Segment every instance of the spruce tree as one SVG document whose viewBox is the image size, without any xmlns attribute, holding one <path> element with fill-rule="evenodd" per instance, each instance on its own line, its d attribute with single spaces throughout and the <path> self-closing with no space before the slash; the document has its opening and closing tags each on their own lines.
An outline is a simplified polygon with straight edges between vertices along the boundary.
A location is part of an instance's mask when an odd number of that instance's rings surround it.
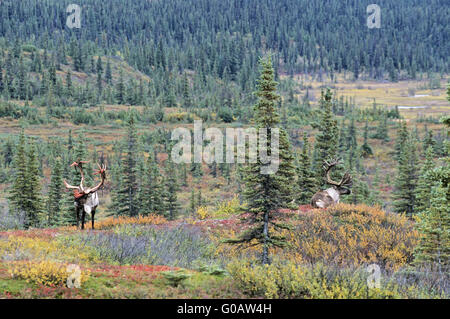
<svg viewBox="0 0 450 319">
<path fill-rule="evenodd" d="M 366 158 L 373 154 L 373 152 L 371 147 L 368 143 L 368 122 L 366 119 L 365 125 L 363 139 L 363 144 L 361 145 L 360 154 L 362 157 Z"/>
<path fill-rule="evenodd" d="M 187 75 L 185 72 L 183 79 L 183 107 L 186 108 L 190 108 L 192 105 L 192 101 L 190 91 L 189 81 L 188 80 Z"/>
<path fill-rule="evenodd" d="M 25 213 L 26 215 L 27 203 L 27 184 L 26 186 L 27 178 L 27 169 L 26 146 L 26 140 L 25 135 L 22 129 L 19 139 L 19 141 L 16 147 L 14 156 L 13 161 L 13 183 L 10 191 L 9 198 L 10 207 L 18 214 Z"/>
<path fill-rule="evenodd" d="M 107 62 L 105 73 L 105 79 L 110 86 L 112 82 L 112 75 L 111 66 L 109 58 L 108 57 Z"/>
<path fill-rule="evenodd" d="M 57 158 L 53 164 L 50 184 L 49 186 L 47 203 L 46 207 L 47 211 L 47 225 L 52 226 L 57 226 L 61 224 L 61 220 L 63 208 L 63 187 L 62 168 L 62 164 L 60 158 Z"/>
<path fill-rule="evenodd" d="M 450 264 L 450 206 L 446 194 L 447 190 L 440 182 L 438 185 L 431 188 L 431 197 L 429 207 L 418 215 L 418 220 L 417 227 L 421 235 L 419 243 L 415 250 L 415 258 L 414 263 L 418 266 L 431 266 L 432 270 L 440 272 L 447 271 Z"/>
<path fill-rule="evenodd" d="M 310 148 L 307 134 L 308 133 L 304 132 L 303 141 L 303 146 L 302 151 L 299 157 L 298 174 L 298 190 L 299 194 L 297 200 L 299 204 L 309 204 L 313 195 L 317 189 L 317 182 L 311 168 L 310 152 Z"/>
<path fill-rule="evenodd" d="M 126 100 L 125 86 L 123 78 L 123 73 L 122 68 L 119 73 L 119 79 L 116 85 L 116 97 L 115 95 L 118 104 L 124 104 Z"/>
<path fill-rule="evenodd" d="M 245 185 L 243 194 L 247 202 L 247 211 L 249 215 L 244 220 L 252 226 L 238 238 L 227 241 L 231 243 L 242 243 L 262 245 L 261 260 L 263 264 L 269 264 L 269 248 L 274 247 L 283 247 L 286 243 L 285 238 L 275 231 L 288 227 L 275 219 L 279 210 L 283 208 L 292 208 L 292 203 L 294 199 L 293 190 L 293 182 L 295 178 L 295 171 L 292 154 L 287 134 L 280 128 L 279 141 L 279 167 L 277 172 L 265 172 L 266 165 L 262 162 L 261 153 L 257 154 L 257 163 L 246 163 L 243 167 Z M 270 157 L 270 141 L 273 137 L 272 130 L 279 127 L 279 117 L 276 109 L 279 96 L 276 92 L 276 83 L 274 79 L 274 72 L 270 57 L 260 61 L 262 70 L 258 83 L 257 100 L 254 110 L 254 121 L 258 129 L 262 128 L 267 130 L 267 144 L 258 144 L 259 151 L 266 151 Z"/>
<path fill-rule="evenodd" d="M 331 102 L 332 98 L 332 93 L 328 87 L 325 94 L 322 90 L 319 104 L 321 113 L 320 114 L 319 122 L 315 126 L 319 131 L 316 137 L 316 141 L 314 147 L 315 148 L 314 169 L 319 186 L 323 186 L 325 183 L 322 166 L 324 160 L 336 157 L 337 153 L 339 134 L 337 126 L 337 122 L 334 118 L 332 111 L 332 106 Z"/>
<path fill-rule="evenodd" d="M 74 96 L 73 95 L 73 92 L 71 76 L 72 75 L 70 70 L 69 70 L 66 75 L 66 94 L 70 97 Z"/>
<path fill-rule="evenodd" d="M 418 212 L 422 212 L 426 210 L 430 205 L 431 196 L 430 189 L 435 183 L 432 173 L 434 168 L 433 153 L 434 155 L 432 146 L 429 146 L 425 153 L 425 158 L 420 170 L 419 175 L 416 191 L 416 203 L 417 201 L 416 210 Z"/>
<path fill-rule="evenodd" d="M 204 200 L 203 200 L 201 188 L 199 188 L 198 191 L 197 195 L 197 199 L 196 203 L 197 207 L 205 205 L 204 204 Z"/>
<path fill-rule="evenodd" d="M 358 168 L 357 161 L 358 161 L 357 154 L 358 144 L 357 146 L 356 129 L 354 122 L 354 118 L 352 117 L 347 131 L 346 142 L 347 167 L 351 170 L 355 167 Z"/>
<path fill-rule="evenodd" d="M 164 214 L 164 205 L 162 196 L 163 194 L 161 183 L 162 180 L 160 172 L 153 155 L 152 155 L 154 151 L 150 150 L 148 158 L 145 165 L 145 171 L 143 176 L 143 180 L 140 187 L 139 191 L 140 213 L 142 215 L 146 215 L 150 213 Z"/>
<path fill-rule="evenodd" d="M 433 137 L 433 132 L 434 131 L 430 130 L 428 132 L 427 130 L 423 143 L 423 149 L 424 153 L 426 152 L 429 147 L 431 147 L 434 153 L 434 148 L 436 144 L 436 142 L 434 138 Z"/>
<path fill-rule="evenodd" d="M 190 198 L 189 207 L 189 211 L 192 216 L 195 216 L 196 208 L 195 192 L 194 188 L 192 188 Z"/>
<path fill-rule="evenodd" d="M 39 163 L 36 152 L 36 148 L 34 143 L 31 143 L 27 152 L 27 156 L 26 185 L 25 189 L 26 195 L 26 206 L 27 226 L 32 227 L 38 227 L 41 220 L 43 216 L 43 210 L 41 190 L 41 185 Z"/>
<path fill-rule="evenodd" d="M 97 61 L 96 69 L 97 75 L 97 87 L 99 94 L 101 93 L 102 89 L 102 75 L 103 69 L 102 62 L 100 56 L 98 56 Z"/>
<path fill-rule="evenodd" d="M 174 220 L 180 210 L 180 206 L 178 202 L 177 193 L 179 190 L 178 182 L 176 177 L 174 165 L 173 163 L 169 162 L 167 165 L 165 182 L 164 187 L 165 185 L 165 192 L 164 196 L 166 215 L 169 220 Z"/>
<path fill-rule="evenodd" d="M 395 158 L 398 162 L 402 149 L 405 144 L 407 140 L 409 135 L 406 123 L 405 121 L 402 121 L 399 128 L 398 127 L 397 137 L 395 143 Z"/>
<path fill-rule="evenodd" d="M 137 163 L 137 158 L 138 142 L 134 114 L 130 112 L 127 122 L 128 127 L 127 131 L 128 131 L 125 143 L 125 155 L 123 158 L 120 173 L 120 186 L 117 190 L 117 196 L 115 199 L 116 214 L 120 215 L 125 215 L 131 217 L 137 216 L 139 211 L 139 206 L 136 200 L 138 192 Z"/>
<path fill-rule="evenodd" d="M 395 182 L 395 188 L 393 194 L 394 201 L 393 203 L 395 212 L 400 213 L 405 213 L 410 216 L 415 212 L 416 198 L 417 174 L 417 160 L 416 147 L 417 145 L 411 137 L 408 137 L 406 144 L 402 147 L 398 162 L 397 176 Z"/>
</svg>

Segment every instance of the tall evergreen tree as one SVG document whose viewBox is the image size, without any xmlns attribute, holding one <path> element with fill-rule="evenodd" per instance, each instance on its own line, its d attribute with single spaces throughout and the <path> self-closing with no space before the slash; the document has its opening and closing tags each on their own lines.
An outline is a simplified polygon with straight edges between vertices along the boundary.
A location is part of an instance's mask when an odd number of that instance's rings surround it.
<svg viewBox="0 0 450 319">
<path fill-rule="evenodd" d="M 293 196 L 293 181 L 295 177 L 295 171 L 292 154 L 287 136 L 284 130 L 280 129 L 279 144 L 279 167 L 277 172 L 265 172 L 266 164 L 262 162 L 261 151 L 266 152 L 270 157 L 271 153 L 269 146 L 271 142 L 273 129 L 279 128 L 279 117 L 276 109 L 279 96 L 276 92 L 277 84 L 274 80 L 274 72 L 270 57 L 260 61 L 262 70 L 258 84 L 258 89 L 257 93 L 258 99 L 254 109 L 255 113 L 254 120 L 257 128 L 267 129 L 267 144 L 258 143 L 258 148 L 260 152 L 257 156 L 257 162 L 244 165 L 244 178 L 245 186 L 243 194 L 248 204 L 247 210 L 250 215 L 245 219 L 252 226 L 237 239 L 228 240 L 232 243 L 251 243 L 262 245 L 261 260 L 263 264 L 269 264 L 269 248 L 274 247 L 284 247 L 286 239 L 277 233 L 277 230 L 288 227 L 275 219 L 280 208 L 292 208 Z"/>
<path fill-rule="evenodd" d="M 109 58 L 108 57 L 107 62 L 105 73 L 105 79 L 108 84 L 111 85 L 112 81 L 112 75 L 111 66 Z"/>
<path fill-rule="evenodd" d="M 414 262 L 417 266 L 422 265 L 431 266 L 432 269 L 440 272 L 447 271 L 450 264 L 450 206 L 446 195 L 447 189 L 443 187 L 442 183 L 438 183 L 438 185 L 431 188 L 430 204 L 425 211 L 419 213 L 417 227 L 421 235 L 419 243 L 415 250 L 415 258 Z"/>
<path fill-rule="evenodd" d="M 363 139 L 363 144 L 361 145 L 360 154 L 362 157 L 366 158 L 374 153 L 371 147 L 368 143 L 368 121 L 366 120 L 364 131 Z"/>
<path fill-rule="evenodd" d="M 417 190 L 416 203 L 417 201 L 416 210 L 418 212 L 422 212 L 426 210 L 430 205 L 431 196 L 430 189 L 435 183 L 434 179 L 432 175 L 432 172 L 434 168 L 433 154 L 433 150 L 431 146 L 429 146 L 425 154 L 425 158 L 420 170 L 416 192 Z"/>
<path fill-rule="evenodd" d="M 315 192 L 317 187 L 317 182 L 311 168 L 310 152 L 310 148 L 307 134 L 308 133 L 304 132 L 303 141 L 303 146 L 302 151 L 299 158 L 298 173 L 298 190 L 299 194 L 297 200 L 299 204 L 310 204 L 311 199 Z"/>
<path fill-rule="evenodd" d="M 339 134 L 337 126 L 337 122 L 334 118 L 332 111 L 332 94 L 330 89 L 328 88 L 325 94 L 322 90 L 319 104 L 321 113 L 320 114 L 319 122 L 315 126 L 319 131 L 316 136 L 315 149 L 314 169 L 317 181 L 319 181 L 319 185 L 323 186 L 325 183 L 322 166 L 324 160 L 331 158 L 336 157 L 338 144 Z"/>
<path fill-rule="evenodd" d="M 394 201 L 393 203 L 395 212 L 400 213 L 405 213 L 410 216 L 415 212 L 416 200 L 417 172 L 417 158 L 416 149 L 417 143 L 409 136 L 406 143 L 402 148 L 399 158 L 397 174 L 395 184 L 395 188 L 393 194 Z"/>
<path fill-rule="evenodd" d="M 63 187 L 62 168 L 62 164 L 60 158 L 57 158 L 53 164 L 50 184 L 49 186 L 47 203 L 46 207 L 47 211 L 47 225 L 52 226 L 56 226 L 61 224 L 61 220 L 63 208 Z"/>
<path fill-rule="evenodd" d="M 118 104 L 124 104 L 126 100 L 125 86 L 123 78 L 123 73 L 122 68 L 119 73 L 119 77 L 118 81 L 116 85 L 116 99 Z"/>
<path fill-rule="evenodd" d="M 161 184 L 162 180 L 160 172 L 153 155 L 152 149 L 149 153 L 150 154 L 146 162 L 143 178 L 142 184 L 139 190 L 139 194 L 140 212 L 142 215 L 146 215 L 150 213 L 164 214 L 163 190 Z"/>
<path fill-rule="evenodd" d="M 117 198 L 116 196 L 114 205 L 117 215 L 124 215 L 132 217 L 138 215 L 139 211 L 139 206 L 136 200 L 138 193 L 137 162 L 138 139 L 135 124 L 135 116 L 131 111 L 128 116 L 127 125 L 128 125 L 127 136 L 125 143 L 125 155 L 123 158 L 120 173 L 120 184 L 118 188 L 116 186 Z"/>
<path fill-rule="evenodd" d="M 192 106 L 192 102 L 191 98 L 189 82 L 187 76 L 186 72 L 183 77 L 183 107 L 188 108 L 189 108 Z"/>
<path fill-rule="evenodd" d="M 13 183 L 11 188 L 9 198 L 10 206 L 17 214 L 23 213 L 27 214 L 27 168 L 26 145 L 26 140 L 25 135 L 22 129 L 19 139 L 15 152 L 13 162 L 13 168 L 14 166 L 13 175 Z"/>
<path fill-rule="evenodd" d="M 98 56 L 97 61 L 96 69 L 97 75 L 97 88 L 99 93 L 103 92 L 102 91 L 102 77 L 103 67 L 102 62 L 100 56 Z"/>
<path fill-rule="evenodd" d="M 27 152 L 27 164 L 26 185 L 25 189 L 26 193 L 26 202 L 27 226 L 38 227 L 41 220 L 43 216 L 43 207 L 42 202 L 40 172 L 40 167 L 36 152 L 36 148 L 34 143 L 31 143 Z"/>
<path fill-rule="evenodd" d="M 398 160 L 400 159 L 400 155 L 402 151 L 402 149 L 408 139 L 409 134 L 408 131 L 407 126 L 405 121 L 402 121 L 399 128 L 398 127 L 397 137 L 395 143 L 395 159 Z"/>
<path fill-rule="evenodd" d="M 178 213 L 180 209 L 180 204 L 179 206 L 177 194 L 179 190 L 178 182 L 176 177 L 174 165 L 173 163 L 169 162 L 167 165 L 165 183 L 165 192 L 164 196 L 166 215 L 169 220 L 174 220 Z"/>
</svg>

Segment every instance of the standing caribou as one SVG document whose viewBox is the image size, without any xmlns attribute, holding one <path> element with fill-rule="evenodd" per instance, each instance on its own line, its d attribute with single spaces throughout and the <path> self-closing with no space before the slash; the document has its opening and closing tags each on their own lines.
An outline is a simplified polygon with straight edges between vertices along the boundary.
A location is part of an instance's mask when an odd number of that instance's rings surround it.
<svg viewBox="0 0 450 319">
<path fill-rule="evenodd" d="M 338 203 L 341 195 L 346 195 L 351 194 L 351 188 L 353 183 L 351 177 L 348 172 L 345 173 L 340 182 L 336 182 L 331 179 L 329 174 L 331 169 L 335 166 L 339 164 L 339 159 L 335 159 L 330 161 L 324 161 L 323 167 L 326 173 L 327 183 L 333 186 L 329 188 L 318 192 L 313 196 L 311 201 L 311 205 L 316 208 L 325 208 Z"/>
<path fill-rule="evenodd" d="M 79 161 L 71 164 L 70 166 L 75 168 L 79 167 L 81 176 L 81 181 L 79 186 L 71 186 L 64 180 L 65 187 L 68 189 L 73 189 L 77 219 L 77 227 L 79 227 L 80 217 L 80 211 L 81 213 L 81 229 L 84 229 L 85 218 L 86 214 L 91 215 L 92 229 L 94 229 L 94 220 L 95 212 L 99 202 L 97 191 L 102 187 L 106 178 L 106 165 L 102 164 L 101 167 L 98 163 L 99 170 L 93 175 L 99 174 L 101 178 L 101 182 L 96 186 L 92 188 L 86 188 L 82 185 L 84 181 L 83 164 L 89 163 L 85 161 Z"/>
</svg>

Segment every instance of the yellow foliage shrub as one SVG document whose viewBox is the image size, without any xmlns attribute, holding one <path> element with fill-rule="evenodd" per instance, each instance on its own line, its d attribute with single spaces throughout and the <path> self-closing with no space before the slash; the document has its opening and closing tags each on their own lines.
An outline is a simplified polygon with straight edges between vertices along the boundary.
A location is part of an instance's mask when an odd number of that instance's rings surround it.
<svg viewBox="0 0 450 319">
<path fill-rule="evenodd" d="M 183 121 L 188 118 L 188 113 L 186 112 L 173 112 L 168 114 L 167 115 L 167 120 L 170 122 L 179 122 Z"/>
<path fill-rule="evenodd" d="M 154 214 L 150 214 L 146 216 L 128 217 L 121 216 L 117 217 L 111 217 L 95 222 L 95 229 L 101 230 L 104 229 L 109 229 L 121 225 L 136 224 L 145 225 L 149 224 L 154 225 L 164 224 L 168 221 L 162 216 Z M 76 226 L 72 226 L 68 227 L 65 227 L 65 229 L 72 230 L 77 230 Z M 85 223 L 85 229 L 91 229 L 91 223 Z"/>
<path fill-rule="evenodd" d="M 244 293 L 252 297 L 279 298 L 331 299 L 384 298 L 396 298 L 400 297 L 397 286 L 392 283 L 383 283 L 380 288 L 369 288 L 367 284 L 367 274 L 359 270 L 342 270 L 334 268 L 327 268 L 320 264 L 311 267 L 307 266 L 299 266 L 292 262 L 281 262 L 277 260 L 273 263 L 269 265 L 252 264 L 248 261 L 234 261 L 229 264 L 227 269 L 235 282 Z"/>
<path fill-rule="evenodd" d="M 413 248 L 417 243 L 419 235 L 414 228 L 414 223 L 404 216 L 385 212 L 376 207 L 371 207 L 364 205 L 339 204 L 324 210 L 315 210 L 300 213 L 297 220 L 292 221 L 293 231 L 284 231 L 290 243 L 290 248 L 284 251 L 294 260 L 313 263 L 320 262 L 344 266 L 377 263 L 380 267 L 390 270 L 395 270 L 411 261 Z"/>
<path fill-rule="evenodd" d="M 66 267 L 69 265 L 45 260 L 38 262 L 25 261 L 8 263 L 8 270 L 11 276 L 15 278 L 25 279 L 26 281 L 47 286 L 53 286 L 66 285 L 68 278 L 71 274 Z M 88 270 L 80 271 L 80 284 L 86 282 L 89 277 L 90 273 Z"/>
<path fill-rule="evenodd" d="M 0 255 L 2 260 L 7 261 L 30 260 L 35 260 L 39 261 L 46 260 L 51 260 L 64 261 L 74 263 L 94 263 L 98 261 L 95 253 L 87 247 L 80 249 L 77 247 L 67 246 L 57 240 L 47 241 L 36 238 L 18 237 L 10 236 L 0 241 Z"/>
<path fill-rule="evenodd" d="M 226 218 L 240 213 L 241 211 L 241 207 L 238 196 L 236 194 L 231 200 L 220 203 L 216 210 L 211 214 L 213 218 Z"/>
<path fill-rule="evenodd" d="M 201 220 L 203 220 L 211 217 L 209 213 L 208 208 L 205 206 L 201 206 L 197 209 L 196 214 L 197 218 Z"/>
<path fill-rule="evenodd" d="M 301 264 L 312 264 L 320 262 L 340 266 L 358 266 L 376 263 L 382 268 L 389 270 L 396 270 L 410 262 L 413 258 L 413 249 L 417 244 L 419 235 L 414 226 L 414 222 L 402 215 L 384 212 L 380 208 L 361 205 L 340 204 L 324 210 L 301 211 L 284 221 L 292 227 L 274 234 L 286 237 L 288 245 L 283 248 L 270 248 L 270 253 Z M 220 244 L 217 249 L 216 254 L 227 258 L 237 257 L 243 254 L 260 253 L 261 246 L 250 246 L 244 251 L 237 245 Z M 242 232 L 242 225 L 240 229 L 230 228 L 221 229 L 212 235 L 216 242 L 220 243 L 223 238 L 236 238 L 238 234 Z"/>
</svg>

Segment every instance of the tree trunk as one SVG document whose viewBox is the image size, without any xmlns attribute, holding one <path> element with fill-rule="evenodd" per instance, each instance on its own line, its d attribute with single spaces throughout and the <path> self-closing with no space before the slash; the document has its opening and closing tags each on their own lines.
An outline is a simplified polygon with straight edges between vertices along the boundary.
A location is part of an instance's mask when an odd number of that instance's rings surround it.
<svg viewBox="0 0 450 319">
<path fill-rule="evenodd" d="M 263 236 L 263 245 L 262 260 L 262 264 L 269 264 L 268 253 L 268 247 L 269 243 L 268 242 L 269 238 L 268 229 L 269 213 L 270 212 L 266 211 L 264 213 L 264 217 Z"/>
</svg>

